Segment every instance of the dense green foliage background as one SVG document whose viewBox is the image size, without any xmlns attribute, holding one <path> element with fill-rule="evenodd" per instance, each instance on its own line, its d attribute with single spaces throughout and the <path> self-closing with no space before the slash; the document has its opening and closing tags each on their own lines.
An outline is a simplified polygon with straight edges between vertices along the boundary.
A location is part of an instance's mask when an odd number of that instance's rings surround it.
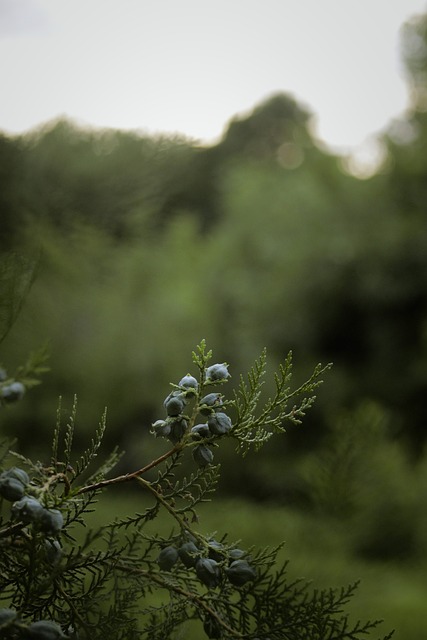
<svg viewBox="0 0 427 640">
<path fill-rule="evenodd" d="M 15 308 L 28 288 L 20 315 L 1 345 L 3 365 L 12 370 L 32 350 L 49 341 L 51 374 L 18 407 L 2 412 L 1 434 L 19 437 L 21 451 L 39 451 L 52 431 L 58 395 L 79 396 L 80 432 L 96 423 L 106 404 L 108 408 L 108 440 L 128 450 L 127 465 L 150 455 L 152 444 L 148 432 L 172 378 L 185 375 L 189 351 L 204 336 L 219 358 L 231 362 L 233 378 L 248 368 L 265 344 L 272 368 L 292 349 L 298 366 L 295 376 L 306 374 L 318 360 L 335 364 L 302 430 L 293 429 L 281 446 L 267 447 L 254 466 L 251 459 L 224 468 L 222 490 L 227 494 L 284 505 L 341 533 L 347 560 L 409 566 L 426 563 L 427 535 L 425 508 L 427 492 L 426 422 L 427 362 L 427 182 L 426 17 L 407 26 L 403 50 L 413 107 L 386 130 L 381 139 L 387 158 L 375 176 L 363 181 L 345 172 L 342 160 L 318 145 L 310 130 L 310 114 L 285 93 L 271 97 L 244 117 L 232 119 L 220 143 L 206 148 L 188 139 L 153 137 L 123 131 L 82 129 L 66 119 L 50 123 L 22 137 L 0 136 L 0 246 L 3 257 L 15 264 Z M 424 637 L 420 628 L 405 626 L 405 640 Z M 5 334 L 9 317 L 1 304 L 0 321 Z"/>
</svg>

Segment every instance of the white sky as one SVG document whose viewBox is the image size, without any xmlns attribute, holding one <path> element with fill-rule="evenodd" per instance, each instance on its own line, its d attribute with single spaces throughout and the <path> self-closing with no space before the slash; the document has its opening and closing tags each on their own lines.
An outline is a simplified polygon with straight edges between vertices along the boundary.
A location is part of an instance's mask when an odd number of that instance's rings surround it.
<svg viewBox="0 0 427 640">
<path fill-rule="evenodd" d="M 209 143 L 220 136 L 231 117 L 251 109 L 267 96 L 279 91 L 289 92 L 317 115 L 317 136 L 338 151 L 356 148 L 399 116 L 408 104 L 407 86 L 403 77 L 399 51 L 399 27 L 412 15 L 427 12 L 427 0 L 0 0 L 0 130 L 9 133 L 19 133 L 60 115 L 67 115 L 85 124 L 153 132 L 178 132 Z"/>
</svg>

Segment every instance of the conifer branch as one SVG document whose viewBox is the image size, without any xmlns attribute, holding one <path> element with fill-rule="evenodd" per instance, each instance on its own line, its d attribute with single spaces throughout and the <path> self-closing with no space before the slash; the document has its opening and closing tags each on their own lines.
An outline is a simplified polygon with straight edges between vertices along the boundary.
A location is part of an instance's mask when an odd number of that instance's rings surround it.
<svg viewBox="0 0 427 640">
<path fill-rule="evenodd" d="M 120 483 L 131 481 L 146 473 L 166 460 L 176 453 L 180 452 L 183 447 L 182 444 L 178 443 L 174 447 L 143 467 L 133 472 L 123 474 L 114 478 L 102 480 L 79 488 L 74 495 L 79 495 L 88 492 L 103 490 L 105 487 Z"/>
<path fill-rule="evenodd" d="M 32 474 L 14 466 L 0 473 L 0 496 L 11 503 L 7 518 L 0 518 L 0 599 L 15 609 L 0 609 L 16 637 L 30 636 L 33 622 L 45 619 L 53 639 L 65 638 L 63 631 L 70 629 L 79 640 L 168 640 L 188 620 L 199 620 L 208 638 L 298 640 L 305 636 L 345 640 L 359 640 L 377 626 L 378 622 L 356 623 L 352 628 L 342 610 L 353 593 L 356 585 L 340 590 L 308 591 L 308 584 L 300 580 L 288 581 L 286 564 L 276 565 L 281 544 L 274 548 L 242 550 L 227 542 L 226 533 L 216 541 L 213 534 L 205 535 L 191 525 L 197 520 L 197 504 L 208 500 L 216 487 L 219 466 L 213 464 L 213 447 L 220 447 L 225 438 L 234 438 L 244 455 L 252 447 L 256 450 L 275 434 L 283 433 L 285 420 L 297 424 L 314 400 L 313 392 L 321 382 L 320 377 L 329 367 L 318 365 L 307 381 L 292 391 L 290 384 L 293 369 L 291 352 L 274 377 L 275 393 L 263 403 L 261 397 L 266 371 L 265 349 L 234 394 L 234 400 L 227 400 L 224 394 L 210 388 L 227 384 L 229 376 L 227 363 L 209 364 L 212 354 L 203 340 L 193 354 L 193 361 L 199 370 L 199 380 L 187 373 L 165 400 L 166 419 L 154 422 L 151 433 L 170 442 L 165 452 L 135 471 L 107 478 L 120 456 L 117 447 L 80 487 L 77 483 L 98 456 L 106 426 L 105 411 L 89 445 L 75 463 L 71 463 L 77 406 L 76 397 L 62 438 L 59 403 L 49 466 L 44 466 L 18 454 L 13 454 Z M 86 515 L 93 510 L 98 494 L 110 486 L 134 481 L 155 499 L 143 512 L 90 529 L 83 538 L 79 527 L 87 527 Z M 144 526 L 164 512 L 174 520 L 170 534 L 152 533 Z M 177 469 L 184 461 L 190 465 L 190 472 L 176 480 Z M 153 604 L 152 596 L 167 592 L 169 601 Z M 148 480 L 145 474 L 155 469 L 155 480 Z M 64 460 L 58 459 L 62 439 Z M 227 413 L 235 410 L 234 423 Z"/>
<path fill-rule="evenodd" d="M 127 575 L 132 574 L 149 578 L 149 580 L 155 582 L 161 587 L 174 592 L 194 603 L 206 613 L 216 620 L 218 624 L 234 638 L 245 638 L 242 634 L 229 626 L 217 613 L 214 609 L 207 604 L 204 598 L 197 593 L 185 589 L 179 585 L 163 578 L 162 576 L 157 573 L 151 572 L 137 568 L 118 564 L 116 568 L 125 571 Z"/>
</svg>

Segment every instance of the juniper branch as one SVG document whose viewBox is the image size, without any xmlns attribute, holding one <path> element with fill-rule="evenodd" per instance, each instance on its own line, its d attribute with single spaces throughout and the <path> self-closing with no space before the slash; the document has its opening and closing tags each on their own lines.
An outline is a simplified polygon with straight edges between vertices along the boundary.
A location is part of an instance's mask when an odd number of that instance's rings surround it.
<svg viewBox="0 0 427 640">
<path fill-rule="evenodd" d="M 112 478 L 99 481 L 79 488 L 74 495 L 78 495 L 92 491 L 98 491 L 104 489 L 105 487 L 124 482 L 131 481 L 146 473 L 183 449 L 183 443 L 179 442 L 174 447 L 163 454 L 143 467 L 133 472 L 128 473 Z"/>
<path fill-rule="evenodd" d="M 229 626 L 218 614 L 214 609 L 207 604 L 203 597 L 196 593 L 185 589 L 179 585 L 164 579 L 159 574 L 135 567 L 134 566 L 130 567 L 128 565 L 117 563 L 116 569 L 126 571 L 127 574 L 133 574 L 143 576 L 148 578 L 152 581 L 156 583 L 161 587 L 174 592 L 195 603 L 206 613 L 213 617 L 221 626 L 225 630 L 235 638 L 245 638 L 242 634 Z"/>
</svg>

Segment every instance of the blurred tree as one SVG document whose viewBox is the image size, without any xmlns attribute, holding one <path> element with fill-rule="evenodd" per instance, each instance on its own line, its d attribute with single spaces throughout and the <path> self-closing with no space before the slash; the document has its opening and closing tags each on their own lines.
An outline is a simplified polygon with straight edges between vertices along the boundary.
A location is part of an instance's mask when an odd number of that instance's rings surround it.
<svg viewBox="0 0 427 640">
<path fill-rule="evenodd" d="M 128 227 L 136 211 L 144 206 L 156 213 L 164 202 L 168 193 L 181 183 L 183 175 L 188 175 L 188 165 L 192 152 L 191 146 L 182 139 L 154 138 L 144 137 L 136 133 L 107 130 L 96 131 L 78 128 L 68 120 L 58 120 L 29 134 L 19 141 L 25 148 L 25 180 L 36 206 L 37 216 L 49 221 L 60 228 L 68 231 L 77 223 L 85 222 L 105 230 L 119 239 L 128 236 Z"/>
<path fill-rule="evenodd" d="M 379 174 L 364 182 L 341 172 L 339 158 L 319 147 L 310 130 L 310 114 L 286 93 L 270 97 L 246 115 L 233 119 L 220 142 L 206 149 L 186 140 L 142 136 L 136 133 L 86 130 L 62 120 L 17 139 L 0 138 L 1 196 L 6 214 L 1 240 L 6 247 L 16 242 L 15 231 L 23 225 L 45 249 L 40 277 L 26 307 L 27 331 L 20 327 L 19 338 L 26 350 L 52 336 L 52 351 L 58 354 L 55 396 L 63 387 L 81 393 L 81 367 L 92 371 L 90 396 L 96 413 L 111 398 L 124 407 L 112 419 L 112 431 L 148 415 L 155 399 L 141 382 L 144 376 L 160 387 L 164 383 L 158 348 L 178 359 L 183 355 L 198 337 L 205 336 L 217 351 L 229 354 L 238 370 L 244 370 L 265 344 L 274 362 L 282 359 L 291 346 L 304 367 L 315 360 L 334 360 L 334 384 L 327 388 L 315 411 L 322 410 L 321 423 L 327 423 L 332 406 L 352 406 L 365 396 L 393 409 L 393 429 L 405 433 L 415 446 L 424 438 L 427 334 L 427 227 L 425 223 L 427 125 L 420 95 L 425 71 L 425 17 L 408 26 L 406 57 L 417 87 L 412 110 L 384 134 L 389 160 Z M 38 236 L 28 219 L 28 211 L 40 222 Z M 312 431 L 308 420 L 303 443 Z M 53 401 L 39 403 L 51 407 Z"/>
<path fill-rule="evenodd" d="M 415 451 L 419 452 L 418 442 L 426 438 L 424 426 L 427 419 L 425 396 L 427 392 L 427 269 L 427 230 L 425 205 L 427 201 L 427 160 L 425 152 L 427 141 L 427 15 L 421 15 L 409 21 L 402 30 L 402 53 L 410 89 L 411 103 L 409 110 L 402 118 L 392 123 L 384 138 L 388 149 L 389 160 L 385 174 L 375 178 L 389 210 L 399 217 L 400 225 L 399 242 L 395 242 L 388 258 L 383 267 L 385 289 L 377 304 L 378 325 L 381 321 L 383 341 L 382 355 L 385 371 L 388 362 L 398 366 L 399 374 L 383 396 L 403 417 L 404 430 L 411 435 Z M 379 370 L 379 358 L 370 371 Z M 388 340 L 388 349 L 383 343 Z"/>
<path fill-rule="evenodd" d="M 402 32 L 402 53 L 410 92 L 411 102 L 409 109 L 403 117 L 393 122 L 385 136 L 390 160 L 388 176 L 386 187 L 390 193 L 393 201 L 397 203 L 405 216 L 413 216 L 415 224 L 419 216 L 425 217 L 425 204 L 427 197 L 427 187 L 426 183 L 427 163 L 425 148 L 427 139 L 427 14 L 414 19 L 407 23 Z"/>
<path fill-rule="evenodd" d="M 304 158 L 304 145 L 312 146 L 312 140 L 307 128 L 311 115 L 289 95 L 281 93 L 273 96 L 260 104 L 247 116 L 237 117 L 232 119 L 219 146 L 219 150 L 222 156 L 238 156 L 245 159 L 272 160 L 279 160 L 290 168 L 300 165 Z"/>
<path fill-rule="evenodd" d="M 413 106 L 417 112 L 423 112 L 427 111 L 427 14 L 414 17 L 404 25 L 402 32 L 402 55 L 405 66 L 412 91 L 411 96 Z"/>
<path fill-rule="evenodd" d="M 23 158 L 25 155 L 25 150 L 19 142 L 8 138 L 0 133 L 0 251 L 6 251 L 17 242 L 22 230 L 25 218 L 25 207 L 23 197 L 26 187 L 24 183 L 23 166 Z"/>
</svg>

